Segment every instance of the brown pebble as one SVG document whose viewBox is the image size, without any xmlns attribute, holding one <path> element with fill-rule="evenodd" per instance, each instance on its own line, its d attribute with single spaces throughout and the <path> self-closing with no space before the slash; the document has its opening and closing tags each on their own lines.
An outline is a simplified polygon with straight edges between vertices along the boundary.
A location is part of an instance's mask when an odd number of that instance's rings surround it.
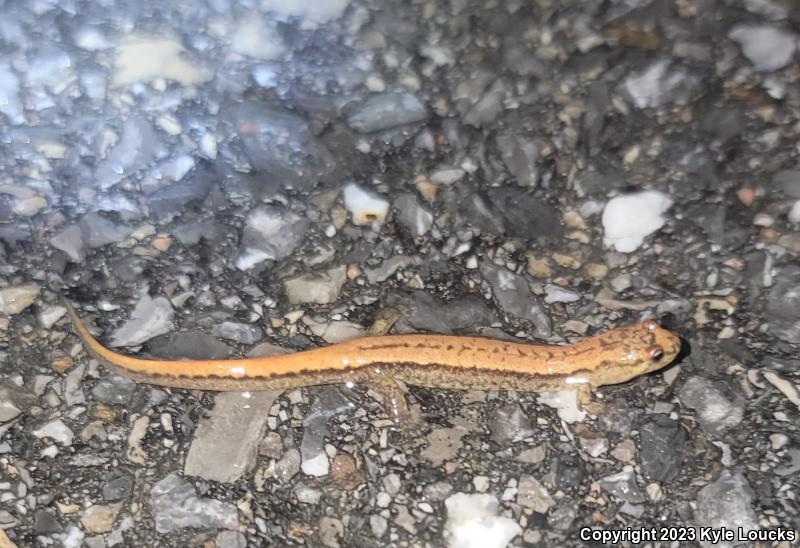
<svg viewBox="0 0 800 548">
<path fill-rule="evenodd" d="M 10 539 L 7 535 L 4 530 L 0 529 L 0 548 L 17 548 L 17 545 L 12 541 Z"/>
<path fill-rule="evenodd" d="M 779 235 L 778 231 L 771 227 L 765 227 L 760 230 L 760 237 L 763 242 L 768 243 L 775 243 L 778 239 Z"/>
<path fill-rule="evenodd" d="M 540 278 L 548 278 L 553 274 L 546 258 L 541 258 L 529 253 L 527 256 L 527 273 L 533 277 Z"/>
<path fill-rule="evenodd" d="M 114 420 L 117 414 L 115 410 L 107 405 L 106 404 L 98 403 L 94 408 L 94 416 L 99 419 L 103 420 L 108 421 Z"/>
<path fill-rule="evenodd" d="M 348 454 L 344 453 L 338 453 L 333 459 L 331 463 L 331 476 L 334 482 L 340 489 L 348 491 L 355 489 L 361 483 L 362 479 L 358 469 L 354 458 Z"/>
<path fill-rule="evenodd" d="M 583 271 L 590 277 L 596 279 L 601 279 L 605 278 L 609 270 L 607 266 L 601 263 L 587 263 L 584 267 Z"/>
<path fill-rule="evenodd" d="M 438 189 L 437 185 L 430 181 L 425 176 L 419 175 L 415 181 L 415 186 L 419 192 L 427 202 L 432 203 L 435 201 Z"/>
<path fill-rule="evenodd" d="M 753 204 L 756 198 L 756 193 L 752 187 L 745 185 L 737 190 L 737 196 L 741 203 L 749 207 Z"/>
<path fill-rule="evenodd" d="M 556 253 L 552 255 L 553 260 L 558 264 L 563 267 L 572 269 L 576 269 L 580 268 L 582 264 L 580 260 L 574 257 L 568 255 Z"/>
<path fill-rule="evenodd" d="M 55 357 L 51 361 L 51 366 L 57 373 L 63 374 L 72 367 L 74 363 L 73 359 L 69 355 Z"/>
<path fill-rule="evenodd" d="M 172 239 L 169 235 L 163 234 L 158 234 L 152 241 L 152 246 L 157 250 L 161 252 L 165 252 L 171 247 L 172 243 Z"/>
<path fill-rule="evenodd" d="M 636 445 L 631 439 L 627 438 L 617 444 L 611 452 L 611 456 L 620 461 L 626 463 L 631 462 L 635 456 Z"/>
<path fill-rule="evenodd" d="M 117 503 L 102 505 L 95 505 L 88 508 L 84 511 L 80 521 L 84 528 L 90 533 L 96 534 L 107 533 L 111 531 L 118 514 L 123 505 L 122 501 Z"/>
</svg>

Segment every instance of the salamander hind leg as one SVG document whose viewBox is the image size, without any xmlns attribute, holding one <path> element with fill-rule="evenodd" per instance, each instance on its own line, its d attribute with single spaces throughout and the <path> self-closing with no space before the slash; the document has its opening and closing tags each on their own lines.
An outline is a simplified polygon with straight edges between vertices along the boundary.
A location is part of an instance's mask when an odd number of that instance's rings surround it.
<svg viewBox="0 0 800 548">
<path fill-rule="evenodd" d="M 369 387 L 379 395 L 385 411 L 396 426 L 397 430 L 418 436 L 420 432 L 425 432 L 429 431 L 429 426 L 422 417 L 418 408 L 409 405 L 406 395 L 407 390 L 399 380 L 389 375 L 382 374 L 372 377 L 369 381 Z"/>
</svg>

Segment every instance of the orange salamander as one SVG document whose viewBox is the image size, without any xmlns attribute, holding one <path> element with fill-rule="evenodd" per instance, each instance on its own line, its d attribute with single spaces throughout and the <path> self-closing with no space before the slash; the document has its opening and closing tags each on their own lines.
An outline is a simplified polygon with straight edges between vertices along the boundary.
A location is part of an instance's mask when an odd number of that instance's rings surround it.
<svg viewBox="0 0 800 548">
<path fill-rule="evenodd" d="M 577 389 L 582 403 L 588 402 L 591 388 L 621 383 L 662 368 L 672 362 L 680 350 L 680 338 L 652 321 L 611 330 L 570 345 L 550 345 L 526 344 L 478 337 L 429 334 L 386 335 L 360 338 L 327 346 L 284 355 L 238 359 L 174 360 L 144 359 L 120 354 L 105 347 L 91 334 L 72 306 L 67 305 L 73 328 L 89 354 L 112 371 L 142 383 L 179 388 L 226 391 L 284 390 L 317 385 L 345 383 L 369 383 L 390 400 L 390 411 L 401 414 L 405 408 L 399 381 L 415 386 L 434 388 L 484 390 L 496 389 L 532 392 Z"/>
</svg>

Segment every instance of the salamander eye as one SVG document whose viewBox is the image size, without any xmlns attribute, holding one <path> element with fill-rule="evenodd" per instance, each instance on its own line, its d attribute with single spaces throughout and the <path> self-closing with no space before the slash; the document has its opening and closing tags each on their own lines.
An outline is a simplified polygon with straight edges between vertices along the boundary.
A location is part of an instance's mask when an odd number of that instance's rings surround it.
<svg viewBox="0 0 800 548">
<path fill-rule="evenodd" d="M 647 320 L 643 322 L 642 321 L 641 326 L 642 328 L 650 331 L 654 330 L 658 327 L 658 323 L 653 320 Z"/>
<path fill-rule="evenodd" d="M 664 355 L 663 349 L 659 346 L 652 346 L 647 349 L 647 352 L 651 360 L 656 362 L 662 359 Z"/>
</svg>

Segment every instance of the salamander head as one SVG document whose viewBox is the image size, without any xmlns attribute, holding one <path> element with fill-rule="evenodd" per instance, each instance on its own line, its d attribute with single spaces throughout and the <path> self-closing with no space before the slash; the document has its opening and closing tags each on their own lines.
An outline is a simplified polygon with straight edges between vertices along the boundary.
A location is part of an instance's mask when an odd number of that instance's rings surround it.
<svg viewBox="0 0 800 548">
<path fill-rule="evenodd" d="M 679 337 L 662 327 L 656 321 L 648 320 L 638 325 L 619 329 L 608 333 L 615 339 L 615 344 L 609 345 L 608 350 L 612 355 L 606 354 L 606 362 L 602 372 L 598 371 L 599 384 L 614 384 L 625 382 L 638 376 L 658 370 L 668 365 L 674 361 L 681 349 L 681 341 Z"/>
</svg>

